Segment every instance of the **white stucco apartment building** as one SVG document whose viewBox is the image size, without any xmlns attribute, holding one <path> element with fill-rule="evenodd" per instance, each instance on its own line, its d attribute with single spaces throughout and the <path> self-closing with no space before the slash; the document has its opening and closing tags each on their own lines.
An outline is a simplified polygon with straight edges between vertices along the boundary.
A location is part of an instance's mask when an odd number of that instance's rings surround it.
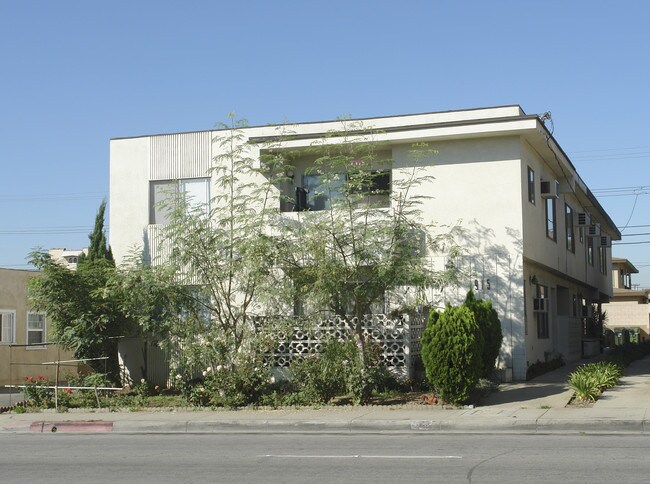
<svg viewBox="0 0 650 484">
<path fill-rule="evenodd" d="M 560 355 L 569 361 L 580 358 L 585 348 L 594 352 L 594 339 L 588 338 L 592 309 L 612 297 L 611 240 L 621 239 L 617 228 L 576 171 L 575 167 L 537 115 L 526 115 L 518 105 L 500 107 L 362 119 L 363 127 L 377 129 L 374 138 L 382 142 L 393 161 L 385 181 L 389 184 L 405 173 L 413 144 L 425 142 L 438 153 L 425 161 L 424 173 L 434 178 L 417 189 L 429 197 L 424 204 L 424 223 L 460 225 L 465 233 L 460 240 L 466 255 L 449 262 L 432 255 L 432 264 L 455 264 L 465 277 L 462 286 L 431 295 L 440 302 L 459 302 L 471 285 L 482 297 L 492 299 L 501 319 L 504 337 L 501 364 L 517 379 L 524 379 L 529 365 Z M 173 180 L 181 180 L 183 188 L 201 199 L 209 199 L 218 190 L 208 171 L 220 147 L 213 140 L 218 130 L 112 139 L 110 147 L 110 245 L 119 264 L 134 247 L 144 248 L 154 261 L 158 250 L 157 234 L 162 217 L 154 205 L 160 189 Z M 308 147 L 324 139 L 329 131 L 341 129 L 340 121 L 292 124 L 290 136 L 277 140 L 285 148 Z M 278 135 L 277 126 L 244 128 L 251 155 L 258 158 L 264 144 Z M 287 193 L 315 182 L 304 174 L 310 160 L 298 160 L 292 174 L 294 186 L 277 188 L 278 208 L 292 218 L 291 208 L 280 202 L 280 191 Z"/>
</svg>

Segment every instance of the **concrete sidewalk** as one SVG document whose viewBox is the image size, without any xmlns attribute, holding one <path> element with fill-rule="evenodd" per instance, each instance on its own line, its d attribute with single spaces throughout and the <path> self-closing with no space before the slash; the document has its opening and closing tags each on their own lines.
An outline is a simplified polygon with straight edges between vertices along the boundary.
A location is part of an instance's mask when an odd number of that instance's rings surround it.
<svg viewBox="0 0 650 484">
<path fill-rule="evenodd" d="M 68 432 L 174 433 L 263 432 L 399 432 L 444 433 L 448 432 L 481 433 L 507 432 L 540 433 L 650 433 L 650 356 L 629 366 L 620 386 L 605 393 L 593 407 L 585 408 L 565 407 L 572 395 L 565 384 L 568 375 L 576 365 L 570 365 L 548 373 L 530 382 L 504 385 L 502 390 L 490 396 L 483 406 L 475 408 L 449 409 L 424 405 L 392 407 L 339 407 L 318 409 L 157 411 L 139 412 L 92 412 L 0 414 L 0 432 Z"/>
</svg>

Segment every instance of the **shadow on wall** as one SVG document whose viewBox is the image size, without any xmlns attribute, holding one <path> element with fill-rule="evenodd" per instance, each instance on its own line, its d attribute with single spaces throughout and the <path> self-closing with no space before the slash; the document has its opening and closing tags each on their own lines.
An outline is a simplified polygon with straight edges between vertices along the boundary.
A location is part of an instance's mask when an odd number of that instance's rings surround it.
<svg viewBox="0 0 650 484">
<path fill-rule="evenodd" d="M 447 262 L 454 264 L 460 274 L 460 285 L 455 288 L 448 288 L 443 291 L 443 299 L 450 304 L 462 304 L 469 289 L 473 289 L 477 297 L 491 301 L 501 320 L 503 336 L 503 344 L 499 361 L 499 367 L 513 368 L 515 379 L 525 379 L 526 370 L 525 353 L 523 262 L 522 258 L 523 248 L 522 236 L 518 230 L 508 227 L 504 228 L 505 236 L 496 234 L 493 229 L 480 224 L 477 220 L 471 220 L 462 230 L 458 238 L 459 245 L 465 248 L 464 254 Z"/>
</svg>

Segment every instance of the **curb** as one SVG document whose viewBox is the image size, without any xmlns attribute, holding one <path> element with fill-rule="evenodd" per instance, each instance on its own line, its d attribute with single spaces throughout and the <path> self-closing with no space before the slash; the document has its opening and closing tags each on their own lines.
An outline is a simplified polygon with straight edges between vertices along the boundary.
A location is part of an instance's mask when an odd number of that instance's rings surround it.
<svg viewBox="0 0 650 484">
<path fill-rule="evenodd" d="M 616 419 L 585 419 L 579 420 L 545 419 L 540 420 L 526 419 L 473 419 L 469 420 L 399 420 L 353 421 L 337 420 L 319 421 L 315 420 L 295 421 L 260 420 L 252 421 L 119 421 L 42 421 L 26 422 L 20 426 L 0 428 L 0 433 L 20 433 L 27 432 L 48 433 L 52 432 L 83 433 L 107 432 L 125 434 L 173 433 L 194 434 L 227 433 L 404 433 L 418 434 L 475 433 L 576 434 L 607 434 L 611 433 L 644 434 L 650 433 L 650 421 L 644 420 Z"/>
<path fill-rule="evenodd" d="M 36 432 L 45 433 L 49 432 L 53 433 L 58 432 L 81 432 L 85 433 L 90 432 L 113 432 L 114 421 L 102 421 L 98 420 L 96 421 L 36 421 L 31 423 L 29 427 L 29 432 Z"/>
</svg>

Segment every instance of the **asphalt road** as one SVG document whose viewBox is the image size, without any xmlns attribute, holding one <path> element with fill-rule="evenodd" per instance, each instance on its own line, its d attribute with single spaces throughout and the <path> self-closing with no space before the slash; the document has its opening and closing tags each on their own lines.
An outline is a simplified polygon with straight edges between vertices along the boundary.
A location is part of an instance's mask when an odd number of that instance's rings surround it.
<svg viewBox="0 0 650 484">
<path fill-rule="evenodd" d="M 253 483 L 274 482 L 367 482 L 514 483 L 531 482 L 550 483 L 647 482 L 650 478 L 650 436 L 445 435 L 382 435 L 372 434 L 350 435 L 318 434 L 122 435 L 110 434 L 2 434 L 0 438 L 0 481 L 4 483 L 42 482 L 47 483 L 129 482 L 182 483 L 188 482 Z"/>
</svg>

